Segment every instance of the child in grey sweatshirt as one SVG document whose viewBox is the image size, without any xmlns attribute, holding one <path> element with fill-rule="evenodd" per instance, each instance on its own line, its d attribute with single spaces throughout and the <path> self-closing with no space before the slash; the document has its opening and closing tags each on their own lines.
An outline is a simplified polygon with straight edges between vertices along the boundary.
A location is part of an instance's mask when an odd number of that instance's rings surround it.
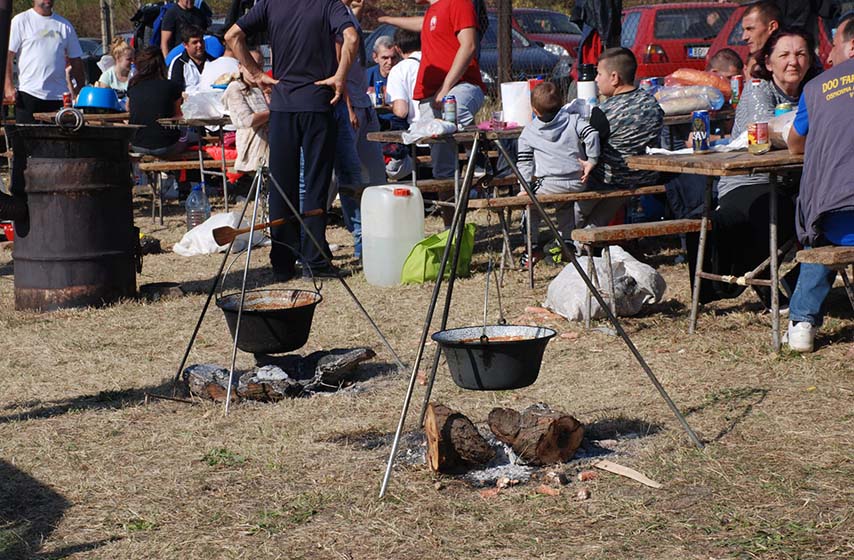
<svg viewBox="0 0 854 560">
<path fill-rule="evenodd" d="M 532 107 L 536 118 L 525 127 L 518 140 L 517 166 L 523 177 L 530 183 L 533 177 L 537 178 L 536 194 L 556 194 L 585 191 L 589 174 L 596 164 L 600 153 L 600 143 L 599 134 L 588 121 L 570 110 L 568 106 L 561 107 L 562 99 L 555 85 L 550 82 L 543 82 L 534 88 L 531 98 Z M 572 202 L 556 207 L 557 228 L 567 241 L 576 222 Z M 543 254 L 538 242 L 539 213 L 534 208 L 530 213 L 534 248 L 534 262 Z M 526 264 L 530 259 L 523 257 Z"/>
</svg>

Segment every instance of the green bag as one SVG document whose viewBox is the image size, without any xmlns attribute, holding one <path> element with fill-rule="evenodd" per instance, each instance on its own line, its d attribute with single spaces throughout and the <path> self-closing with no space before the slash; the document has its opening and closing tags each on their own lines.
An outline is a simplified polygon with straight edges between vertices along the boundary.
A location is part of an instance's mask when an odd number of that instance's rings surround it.
<svg viewBox="0 0 854 560">
<path fill-rule="evenodd" d="M 437 280 L 440 265 L 445 246 L 447 242 L 450 230 L 446 230 L 440 233 L 430 236 L 415 245 L 406 259 L 401 272 L 401 284 L 414 284 Z M 465 226 L 462 239 L 457 271 L 457 277 L 468 277 L 470 273 L 470 266 L 474 245 L 476 226 L 470 223 Z M 450 261 L 444 273 L 445 279 L 450 276 Z M 453 247 L 449 258 L 453 257 Z"/>
</svg>

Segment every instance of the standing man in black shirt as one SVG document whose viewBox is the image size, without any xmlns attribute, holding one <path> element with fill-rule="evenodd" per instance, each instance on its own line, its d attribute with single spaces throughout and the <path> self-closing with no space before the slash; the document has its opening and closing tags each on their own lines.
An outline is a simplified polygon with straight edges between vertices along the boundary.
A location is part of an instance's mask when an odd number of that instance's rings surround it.
<svg viewBox="0 0 854 560">
<path fill-rule="evenodd" d="M 207 17 L 203 11 L 195 7 L 193 0 L 177 0 L 173 6 L 164 14 L 161 24 L 161 34 L 160 47 L 165 60 L 171 49 L 175 47 L 182 38 L 181 32 L 185 27 L 194 26 L 199 28 L 204 32 L 207 28 L 209 23 Z"/>
<path fill-rule="evenodd" d="M 272 89 L 269 128 L 270 159 L 269 170 L 295 208 L 299 208 L 300 148 L 304 156 L 305 196 L 302 207 L 303 212 L 326 207 L 337 135 L 333 106 L 343 95 L 347 74 L 356 54 L 359 38 L 347 9 L 340 0 L 261 0 L 228 30 L 226 40 L 235 56 L 248 71 L 256 85 L 266 90 Z M 277 280 L 284 281 L 294 278 L 296 254 L 291 248 L 301 247 L 305 276 L 310 269 L 317 278 L 335 276 L 341 272 L 329 264 L 307 235 L 301 241 L 298 224 L 289 223 L 272 228 L 271 263 Z M 273 79 L 266 75 L 251 56 L 247 46 L 247 36 L 267 31 L 273 56 Z M 289 216 L 288 207 L 276 188 L 271 188 L 269 199 L 270 219 Z M 325 244 L 326 216 L 322 215 L 305 219 L 306 227 L 321 244 Z M 336 36 L 343 37 L 340 59 L 336 55 Z"/>
</svg>

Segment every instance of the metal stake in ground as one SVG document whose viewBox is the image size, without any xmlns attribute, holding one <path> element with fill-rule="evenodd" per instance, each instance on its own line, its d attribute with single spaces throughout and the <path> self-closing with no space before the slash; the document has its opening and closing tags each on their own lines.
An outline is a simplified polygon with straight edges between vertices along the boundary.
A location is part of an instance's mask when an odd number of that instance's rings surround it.
<svg viewBox="0 0 854 560">
<path fill-rule="evenodd" d="M 249 232 L 249 237 L 243 274 L 236 322 L 234 330 L 234 340 L 225 402 L 224 415 L 227 416 L 229 411 L 232 390 L 233 390 L 234 373 L 242 315 L 245 299 L 246 286 L 250 265 L 250 261 L 254 239 L 253 238 L 255 231 L 253 226 Z M 255 197 L 251 222 L 252 226 L 256 223 L 259 205 L 260 195 L 260 189 L 256 189 Z"/>
<path fill-rule="evenodd" d="M 214 278 L 206 300 L 199 315 L 198 319 L 179 366 L 173 381 L 173 397 L 176 392 L 178 383 L 207 311 L 215 293 L 222 274 L 229 257 L 234 243 L 233 239 L 228 245 L 219 268 Z M 257 196 L 255 189 L 260 190 L 261 184 L 260 180 L 262 167 L 259 166 L 250 188 L 247 198 L 236 223 L 241 224 L 254 193 Z"/>
<path fill-rule="evenodd" d="M 703 449 L 704 446 L 650 368 L 623 328 L 621 324 L 604 300 L 578 262 L 574 251 L 562 236 L 551 219 L 546 213 L 544 208 L 537 199 L 529 184 L 521 175 L 516 165 L 500 142 L 496 142 L 498 149 L 506 159 L 509 166 L 526 192 L 535 208 L 541 215 L 552 233 L 561 245 L 565 254 L 569 255 L 570 261 L 614 327 L 642 368 L 698 449 Z"/>
<path fill-rule="evenodd" d="M 306 227 L 303 219 L 273 175 L 268 173 L 268 177 L 285 202 L 295 218 L 299 221 L 300 225 L 305 233 L 321 254 L 330 268 L 335 268 L 330 258 L 326 253 L 326 249 L 322 246 L 310 230 Z M 347 283 L 341 276 L 336 274 L 337 278 L 348 293 L 358 308 L 375 331 L 383 344 L 391 354 L 398 367 L 403 370 L 406 367 L 401 360 L 380 329 L 368 313 Z"/>
<path fill-rule="evenodd" d="M 452 283 L 455 277 L 461 242 L 461 232 L 465 227 L 465 215 L 467 211 L 468 198 L 474 168 L 471 164 L 467 170 L 465 178 L 461 189 L 454 189 L 460 192 L 462 196 L 456 198 L 455 208 L 449 233 L 440 263 L 438 273 L 427 312 L 417 353 L 394 438 L 385 473 L 382 482 L 379 497 L 384 497 L 391 474 L 400 439 L 413 393 L 417 376 L 436 306 L 444 274 L 452 248 L 452 239 L 457 238 L 454 253 L 453 262 L 454 266 L 449 272 L 449 287 L 446 296 L 446 304 L 450 304 L 450 294 L 452 290 Z M 475 149 L 480 141 L 480 133 L 476 133 L 474 140 Z M 427 399 L 432 388 L 432 378 L 427 393 Z M 448 305 L 446 305 L 444 321 L 447 319 Z M 437 348 L 436 363 L 441 349 Z M 434 365 L 433 374 L 436 369 Z"/>
</svg>

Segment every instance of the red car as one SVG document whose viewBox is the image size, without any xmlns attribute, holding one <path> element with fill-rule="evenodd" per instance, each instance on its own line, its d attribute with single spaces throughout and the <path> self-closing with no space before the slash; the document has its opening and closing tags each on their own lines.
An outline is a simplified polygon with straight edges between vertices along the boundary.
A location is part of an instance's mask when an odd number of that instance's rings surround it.
<svg viewBox="0 0 854 560">
<path fill-rule="evenodd" d="M 712 44 L 708 54 L 707 60 L 723 48 L 729 48 L 736 51 L 744 62 L 749 54 L 747 45 L 742 39 L 743 31 L 741 21 L 747 6 L 743 5 L 735 9 Z M 818 39 L 819 55 L 822 64 L 826 66 L 826 62 L 832 47 L 832 33 L 829 24 L 819 17 L 819 35 Z"/>
<path fill-rule="evenodd" d="M 550 10 L 531 8 L 515 8 L 512 13 L 514 22 L 513 27 L 520 31 L 531 40 L 543 43 L 544 48 L 550 53 L 560 56 L 569 56 L 573 59 L 577 59 L 577 52 L 582 33 L 578 26 L 570 20 L 568 15 Z"/>
<path fill-rule="evenodd" d="M 623 47 L 631 49 L 637 58 L 638 64 L 636 79 L 665 76 L 680 68 L 705 69 L 706 57 L 715 38 L 730 18 L 737 5 L 728 3 L 670 3 L 656 5 L 638 6 L 623 10 L 621 43 Z"/>
</svg>

